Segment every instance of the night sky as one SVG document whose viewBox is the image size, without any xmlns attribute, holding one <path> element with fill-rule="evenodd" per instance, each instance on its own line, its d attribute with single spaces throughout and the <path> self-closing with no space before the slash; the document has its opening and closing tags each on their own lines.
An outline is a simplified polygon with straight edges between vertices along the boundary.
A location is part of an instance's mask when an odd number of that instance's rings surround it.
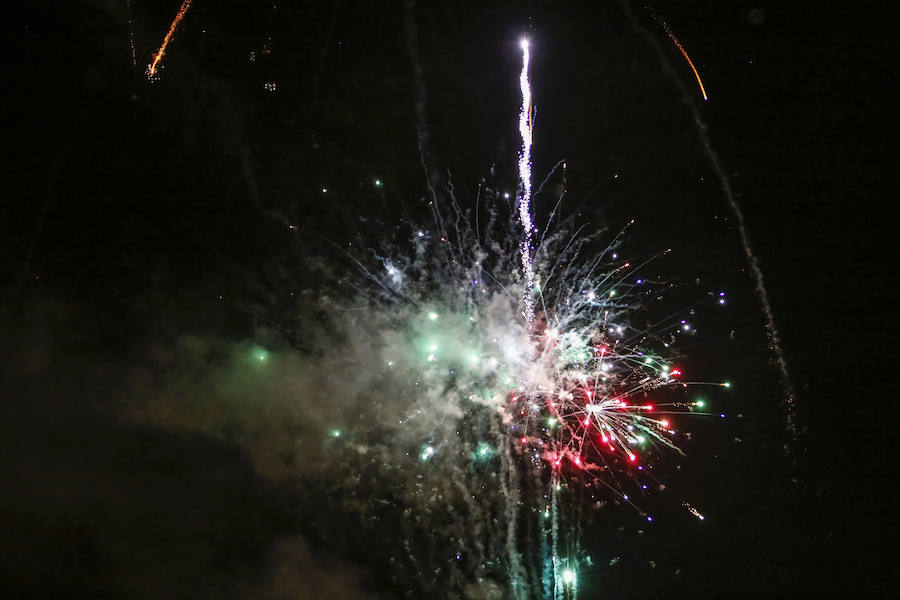
<svg viewBox="0 0 900 600">
<path fill-rule="evenodd" d="M 426 587 L 416 573 L 442 564 L 425 552 L 416 567 L 400 566 L 399 535 L 423 533 L 387 499 L 378 516 L 345 498 L 368 493 L 365 466 L 329 468 L 331 430 L 365 418 L 366 409 L 335 393 L 333 406 L 313 399 L 341 382 L 322 383 L 355 363 L 329 363 L 328 352 L 352 342 L 332 327 L 327 307 L 353 298 L 351 250 L 364 257 L 403 240 L 405 224 L 430 222 L 428 183 L 472 209 L 481 186 L 516 193 L 521 35 L 531 38 L 536 183 L 565 158 L 565 185 L 557 171 L 533 203 L 542 223 L 565 186 L 563 209 L 577 222 L 615 233 L 634 218 L 618 253 L 642 258 L 672 248 L 650 271 L 674 285 L 657 310 L 681 309 L 711 291 L 727 290 L 728 304 L 691 316 L 702 332 L 679 348 L 686 369 L 704 379 L 733 381 L 733 390 L 708 394 L 723 418 L 678 422 L 693 435 L 684 457 L 662 455 L 655 469 L 677 495 L 649 495 L 644 505 L 658 517 L 650 527 L 632 509 L 583 498 L 582 552 L 592 560 L 579 574 L 580 597 L 882 597 L 900 594 L 893 545 L 897 533 L 892 361 L 898 327 L 893 285 L 897 252 L 891 218 L 898 164 L 888 91 L 895 68 L 898 10 L 875 3 L 743 2 L 553 2 L 378 3 L 194 2 L 174 36 L 154 82 L 144 72 L 179 7 L 178 1 L 32 1 L 5 15 L 3 187 L 0 220 L 0 594 L 4 598 L 506 598 L 501 586 Z M 787 429 L 782 389 L 734 216 L 701 136 L 702 127 L 739 204 L 766 284 L 796 394 L 794 436 Z M 709 95 L 705 103 L 690 68 L 650 11 L 667 22 L 694 61 Z M 702 523 L 680 508 L 681 499 L 703 509 Z"/>
</svg>

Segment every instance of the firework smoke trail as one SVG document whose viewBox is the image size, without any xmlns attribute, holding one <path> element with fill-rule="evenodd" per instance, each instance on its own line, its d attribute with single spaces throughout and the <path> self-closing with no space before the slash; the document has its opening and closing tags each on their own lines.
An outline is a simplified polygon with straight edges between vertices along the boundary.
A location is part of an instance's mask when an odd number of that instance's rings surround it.
<svg viewBox="0 0 900 600">
<path fill-rule="evenodd" d="M 522 96 L 522 105 L 519 117 L 519 131 L 523 142 L 518 164 L 521 192 L 518 209 L 519 218 L 523 231 L 523 236 L 520 244 L 521 262 L 525 285 L 523 296 L 525 319 L 531 325 L 535 316 L 533 295 L 534 281 L 534 273 L 532 251 L 533 224 L 531 214 L 532 177 L 531 168 L 531 149 L 533 137 L 532 120 L 532 94 L 528 76 L 530 56 L 528 39 L 522 39 L 521 44 L 523 55 L 523 64 L 519 80 Z"/>
<path fill-rule="evenodd" d="M 154 54 L 152 62 L 148 66 L 146 71 L 148 78 L 153 79 L 157 74 L 160 62 L 165 55 L 166 49 L 174 34 L 178 26 L 184 17 L 187 11 L 191 7 L 192 0 L 184 0 L 178 12 L 173 20 L 167 33 L 158 51 Z"/>
<path fill-rule="evenodd" d="M 702 95 L 704 100 L 709 100 L 698 72 L 688 54 L 682 45 L 672 31 L 668 24 L 652 10 L 648 8 L 647 9 L 651 15 L 663 28 L 669 37 L 680 51 L 692 70 L 698 83 Z"/>
<path fill-rule="evenodd" d="M 436 205 L 437 197 L 435 191 L 437 180 L 430 170 L 429 165 L 434 163 L 429 130 L 427 126 L 427 98 L 424 77 L 424 71 L 418 50 L 418 29 L 415 19 L 415 0 L 407 0 L 405 7 L 405 28 L 408 53 L 413 71 L 415 90 L 415 99 L 416 121 L 420 161 L 426 177 L 426 181 L 432 201 Z"/>
<path fill-rule="evenodd" d="M 621 0 L 623 10 L 630 21 L 635 31 L 643 35 L 656 50 L 663 70 L 669 75 L 681 93 L 683 101 L 690 111 L 705 153 L 718 178 L 730 209 L 737 222 L 741 245 L 754 280 L 755 292 L 765 317 L 765 326 L 770 351 L 774 354 L 783 393 L 782 403 L 785 411 L 785 423 L 790 442 L 785 444 L 785 454 L 790 456 L 793 465 L 797 463 L 793 447 L 797 440 L 798 430 L 794 413 L 795 391 L 781 343 L 781 339 L 757 257 L 753 251 L 747 231 L 743 212 L 733 193 L 730 181 L 722 166 L 718 155 L 713 148 L 709 137 L 708 130 L 689 94 L 666 60 L 665 55 L 653 35 L 639 24 L 626 0 Z"/>
</svg>

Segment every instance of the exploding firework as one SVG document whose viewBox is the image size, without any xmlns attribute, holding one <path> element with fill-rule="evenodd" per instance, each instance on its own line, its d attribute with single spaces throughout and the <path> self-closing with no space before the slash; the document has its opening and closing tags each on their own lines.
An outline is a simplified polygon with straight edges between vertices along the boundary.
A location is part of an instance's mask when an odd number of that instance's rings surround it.
<svg viewBox="0 0 900 600">
<path fill-rule="evenodd" d="M 382 375 L 377 389 L 391 389 L 393 410 L 380 415 L 391 442 L 368 440 L 366 453 L 377 447 L 393 457 L 386 461 L 415 474 L 416 518 L 454 520 L 470 514 L 443 543 L 453 550 L 448 563 L 461 582 L 484 577 L 506 584 L 515 598 L 538 597 L 546 585 L 549 597 L 575 596 L 580 557 L 566 555 L 577 544 L 566 520 L 566 485 L 597 484 L 650 521 L 652 517 L 630 499 L 617 479 L 648 475 L 643 469 L 664 451 L 680 453 L 676 414 L 702 410 L 702 404 L 684 399 L 687 376 L 667 358 L 665 344 L 631 322 L 641 304 L 660 290 L 640 277 L 642 266 L 614 258 L 621 236 L 599 249 L 595 237 L 570 234 L 572 225 L 564 222 L 542 237 L 534 249 L 534 320 L 524 319 L 522 298 L 529 294 L 528 281 L 521 269 L 518 212 L 505 213 L 501 194 L 485 190 L 489 226 L 479 231 L 470 224 L 468 215 L 450 198 L 442 222 L 458 224 L 442 229 L 436 222 L 410 231 L 407 246 L 373 258 L 353 255 L 367 279 L 352 284 L 368 298 L 367 306 L 339 311 L 353 321 L 352 334 L 369 348 L 365 364 Z M 688 329 L 677 321 L 660 327 Z M 694 507 L 684 504 L 693 516 L 704 518 Z"/>
<path fill-rule="evenodd" d="M 404 523 L 395 542 L 406 562 L 392 564 L 396 578 L 425 595 L 490 595 L 505 587 L 512 598 L 576 597 L 579 569 L 586 561 L 579 553 L 573 491 L 590 485 L 652 522 L 640 501 L 629 498 L 627 481 L 654 480 L 647 468 L 667 452 L 679 454 L 684 435 L 675 425 L 679 414 L 703 412 L 702 402 L 687 400 L 685 391 L 692 381 L 669 356 L 670 346 L 656 335 L 663 330 L 689 332 L 690 324 L 678 317 L 649 327 L 636 325 L 638 314 L 661 293 L 661 284 L 645 280 L 641 272 L 653 258 L 636 263 L 618 257 L 626 229 L 604 242 L 605 232 L 587 234 L 571 219 L 561 218 L 555 208 L 537 237 L 531 203 L 532 101 L 528 78 L 529 46 L 523 41 L 522 106 L 520 114 L 519 195 L 513 207 L 500 190 L 484 186 L 473 215 L 452 193 L 430 196 L 431 221 L 414 227 L 407 219 L 390 227 L 398 236 L 368 254 L 339 245 L 352 264 L 351 270 L 336 274 L 331 260 L 321 266 L 352 294 L 323 293 L 320 307 L 334 317 L 333 331 L 351 346 L 344 358 L 334 360 L 353 371 L 341 378 L 340 402 L 365 403 L 366 420 L 329 426 L 330 463 L 349 464 L 354 476 L 345 493 L 356 498 L 359 481 L 370 477 L 372 490 L 355 510 L 367 516 L 395 511 L 391 518 Z M 702 521 L 703 514 L 683 501 L 684 509 Z"/>
<path fill-rule="evenodd" d="M 176 30 L 186 14 L 191 5 L 192 0 L 184 0 L 181 5 L 168 30 L 158 51 L 153 55 L 153 59 L 146 69 L 146 74 L 149 79 L 154 79 L 157 75 L 160 63 L 164 56 L 168 45 L 173 37 Z"/>
</svg>

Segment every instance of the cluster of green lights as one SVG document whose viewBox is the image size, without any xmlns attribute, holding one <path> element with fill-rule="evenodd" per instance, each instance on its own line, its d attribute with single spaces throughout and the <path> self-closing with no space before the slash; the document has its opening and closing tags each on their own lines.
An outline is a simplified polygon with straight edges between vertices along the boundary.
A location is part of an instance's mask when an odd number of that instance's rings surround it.
<svg viewBox="0 0 900 600">
<path fill-rule="evenodd" d="M 581 339 L 577 339 L 570 345 L 563 346 L 562 358 L 565 363 L 581 363 L 590 359 L 592 354 L 590 347 Z"/>
</svg>

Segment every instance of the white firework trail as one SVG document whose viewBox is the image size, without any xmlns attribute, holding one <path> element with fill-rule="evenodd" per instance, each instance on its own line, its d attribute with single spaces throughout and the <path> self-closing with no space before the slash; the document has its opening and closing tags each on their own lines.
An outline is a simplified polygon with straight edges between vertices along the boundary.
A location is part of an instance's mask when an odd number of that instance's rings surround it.
<svg viewBox="0 0 900 600">
<path fill-rule="evenodd" d="M 531 171 L 532 121 L 532 93 L 528 76 L 530 57 L 528 39 L 523 39 L 520 44 L 523 52 L 523 64 L 519 80 L 522 96 L 522 105 L 519 117 L 519 130 L 522 140 L 522 148 L 520 152 L 518 165 L 521 190 L 518 209 L 519 220 L 523 229 L 523 235 L 520 245 L 521 261 L 525 285 L 523 297 L 525 318 L 530 325 L 533 321 L 535 313 L 533 296 L 534 280 L 532 245 L 533 224 L 531 215 L 532 177 Z"/>
</svg>

